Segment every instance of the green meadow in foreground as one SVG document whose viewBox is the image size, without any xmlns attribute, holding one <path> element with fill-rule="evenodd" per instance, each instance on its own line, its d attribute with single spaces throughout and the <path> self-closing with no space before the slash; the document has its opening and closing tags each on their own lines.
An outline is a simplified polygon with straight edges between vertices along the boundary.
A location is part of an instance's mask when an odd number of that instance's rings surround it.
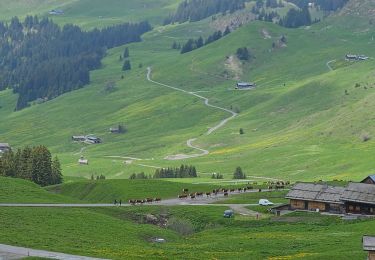
<svg viewBox="0 0 375 260">
<path fill-rule="evenodd" d="M 0 209 L 0 214 L 3 224 L 0 233 L 0 243 L 4 243 L 76 254 L 115 259 L 136 259 L 141 257 L 149 259 L 163 259 L 167 258 L 190 259 L 250 259 L 334 259 L 338 256 L 342 259 L 360 259 L 365 257 L 361 244 L 361 238 L 364 233 L 375 228 L 374 220 L 345 222 L 333 217 L 301 213 L 290 215 L 284 217 L 259 220 L 238 218 L 232 219 L 223 219 L 222 214 L 225 208 L 219 207 L 163 207 L 141 207 L 102 209 L 50 209 L 42 208 L 36 209 L 24 208 Z M 183 226 L 183 230 L 174 226 L 163 228 L 149 224 L 144 224 L 145 215 L 151 213 L 156 217 L 163 216 L 169 218 Z M 167 242 L 159 244 L 152 241 L 156 238 L 164 238 Z"/>
</svg>

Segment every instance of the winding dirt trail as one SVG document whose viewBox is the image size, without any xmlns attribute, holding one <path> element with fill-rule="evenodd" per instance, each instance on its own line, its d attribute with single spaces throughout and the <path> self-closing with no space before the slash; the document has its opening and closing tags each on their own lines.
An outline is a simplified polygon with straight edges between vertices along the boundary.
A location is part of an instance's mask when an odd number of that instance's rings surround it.
<svg viewBox="0 0 375 260">
<path fill-rule="evenodd" d="M 172 89 L 176 91 L 182 92 L 188 95 L 194 96 L 198 98 L 203 100 L 205 106 L 217 109 L 231 114 L 231 116 L 226 118 L 221 121 L 215 126 L 210 128 L 206 133 L 206 135 L 209 135 L 225 125 L 230 120 L 236 117 L 239 114 L 228 109 L 210 104 L 209 99 L 194 92 L 190 92 L 180 88 L 175 87 L 162 83 L 152 80 L 151 77 L 152 70 L 149 66 L 147 69 L 147 79 L 148 81 L 158 85 Z M 186 141 L 187 146 L 199 152 L 200 153 L 191 154 L 189 155 L 185 154 L 169 155 L 164 158 L 170 160 L 179 160 L 198 157 L 204 156 L 209 154 L 209 151 L 201 148 L 193 144 L 198 138 L 192 138 Z"/>
</svg>

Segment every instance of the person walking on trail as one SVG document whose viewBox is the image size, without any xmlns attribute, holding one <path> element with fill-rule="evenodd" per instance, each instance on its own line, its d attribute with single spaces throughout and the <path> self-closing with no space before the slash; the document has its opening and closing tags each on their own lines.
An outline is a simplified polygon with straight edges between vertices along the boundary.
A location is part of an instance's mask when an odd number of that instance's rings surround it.
<svg viewBox="0 0 375 260">
<path fill-rule="evenodd" d="M 121 206 L 122 202 L 121 198 L 119 201 L 119 205 Z"/>
<path fill-rule="evenodd" d="M 117 205 L 117 200 L 115 198 L 114 203 L 114 205 Z"/>
</svg>

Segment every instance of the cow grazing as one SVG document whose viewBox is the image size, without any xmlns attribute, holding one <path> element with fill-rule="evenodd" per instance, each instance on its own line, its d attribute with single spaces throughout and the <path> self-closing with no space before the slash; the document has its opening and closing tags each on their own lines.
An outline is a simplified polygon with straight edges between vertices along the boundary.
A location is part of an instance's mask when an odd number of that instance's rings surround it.
<svg viewBox="0 0 375 260">
<path fill-rule="evenodd" d="M 224 197 L 228 197 L 229 194 L 226 192 L 224 193 Z"/>
<path fill-rule="evenodd" d="M 183 189 L 182 192 L 184 193 L 188 193 L 189 191 L 189 189 Z"/>
<path fill-rule="evenodd" d="M 136 200 L 129 199 L 131 200 L 127 201 L 130 203 L 128 204 L 135 205 L 136 204 Z"/>
<path fill-rule="evenodd" d="M 184 195 L 178 195 L 178 198 L 181 199 L 185 199 L 189 196 L 186 194 L 182 194 Z"/>
<path fill-rule="evenodd" d="M 195 195 L 191 194 L 190 193 L 190 198 L 193 199 L 197 198 L 196 197 Z"/>
<path fill-rule="evenodd" d="M 199 197 L 203 196 L 203 192 L 196 192 L 196 194 L 194 194 L 198 197 Z"/>
<path fill-rule="evenodd" d="M 211 197 L 211 192 L 207 192 L 206 195 L 207 197 Z"/>
<path fill-rule="evenodd" d="M 154 201 L 157 202 L 161 202 L 161 198 L 155 198 Z"/>
</svg>

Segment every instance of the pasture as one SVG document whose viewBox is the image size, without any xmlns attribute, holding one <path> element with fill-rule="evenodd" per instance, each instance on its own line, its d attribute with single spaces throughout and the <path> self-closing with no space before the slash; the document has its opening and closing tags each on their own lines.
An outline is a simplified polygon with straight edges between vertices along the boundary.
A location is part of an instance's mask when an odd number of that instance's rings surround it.
<svg viewBox="0 0 375 260">
<path fill-rule="evenodd" d="M 365 257 L 361 244 L 362 234 L 375 227 L 373 220 L 363 221 L 344 222 L 334 217 L 323 217 L 318 215 L 301 213 L 277 219 L 248 220 L 223 219 L 222 214 L 225 208 L 217 207 L 187 207 L 141 207 L 102 209 L 47 209 L 43 208 L 35 209 L 0 209 L 0 216 L 4 224 L 0 232 L 0 243 L 5 243 L 36 248 L 115 259 L 134 259 L 138 258 L 157 259 L 172 258 L 197 259 L 198 254 L 199 258 L 254 259 L 293 259 L 297 258 L 310 259 L 332 259 L 339 255 L 344 259 L 360 259 Z M 190 230 L 189 235 L 181 235 L 171 227 L 163 228 L 143 222 L 145 214 L 152 214 L 157 217 L 161 215 L 170 219 L 177 219 Z M 164 238 L 167 242 L 159 244 L 152 242 L 154 238 Z M 31 237 L 26 234 L 34 233 Z"/>
</svg>

